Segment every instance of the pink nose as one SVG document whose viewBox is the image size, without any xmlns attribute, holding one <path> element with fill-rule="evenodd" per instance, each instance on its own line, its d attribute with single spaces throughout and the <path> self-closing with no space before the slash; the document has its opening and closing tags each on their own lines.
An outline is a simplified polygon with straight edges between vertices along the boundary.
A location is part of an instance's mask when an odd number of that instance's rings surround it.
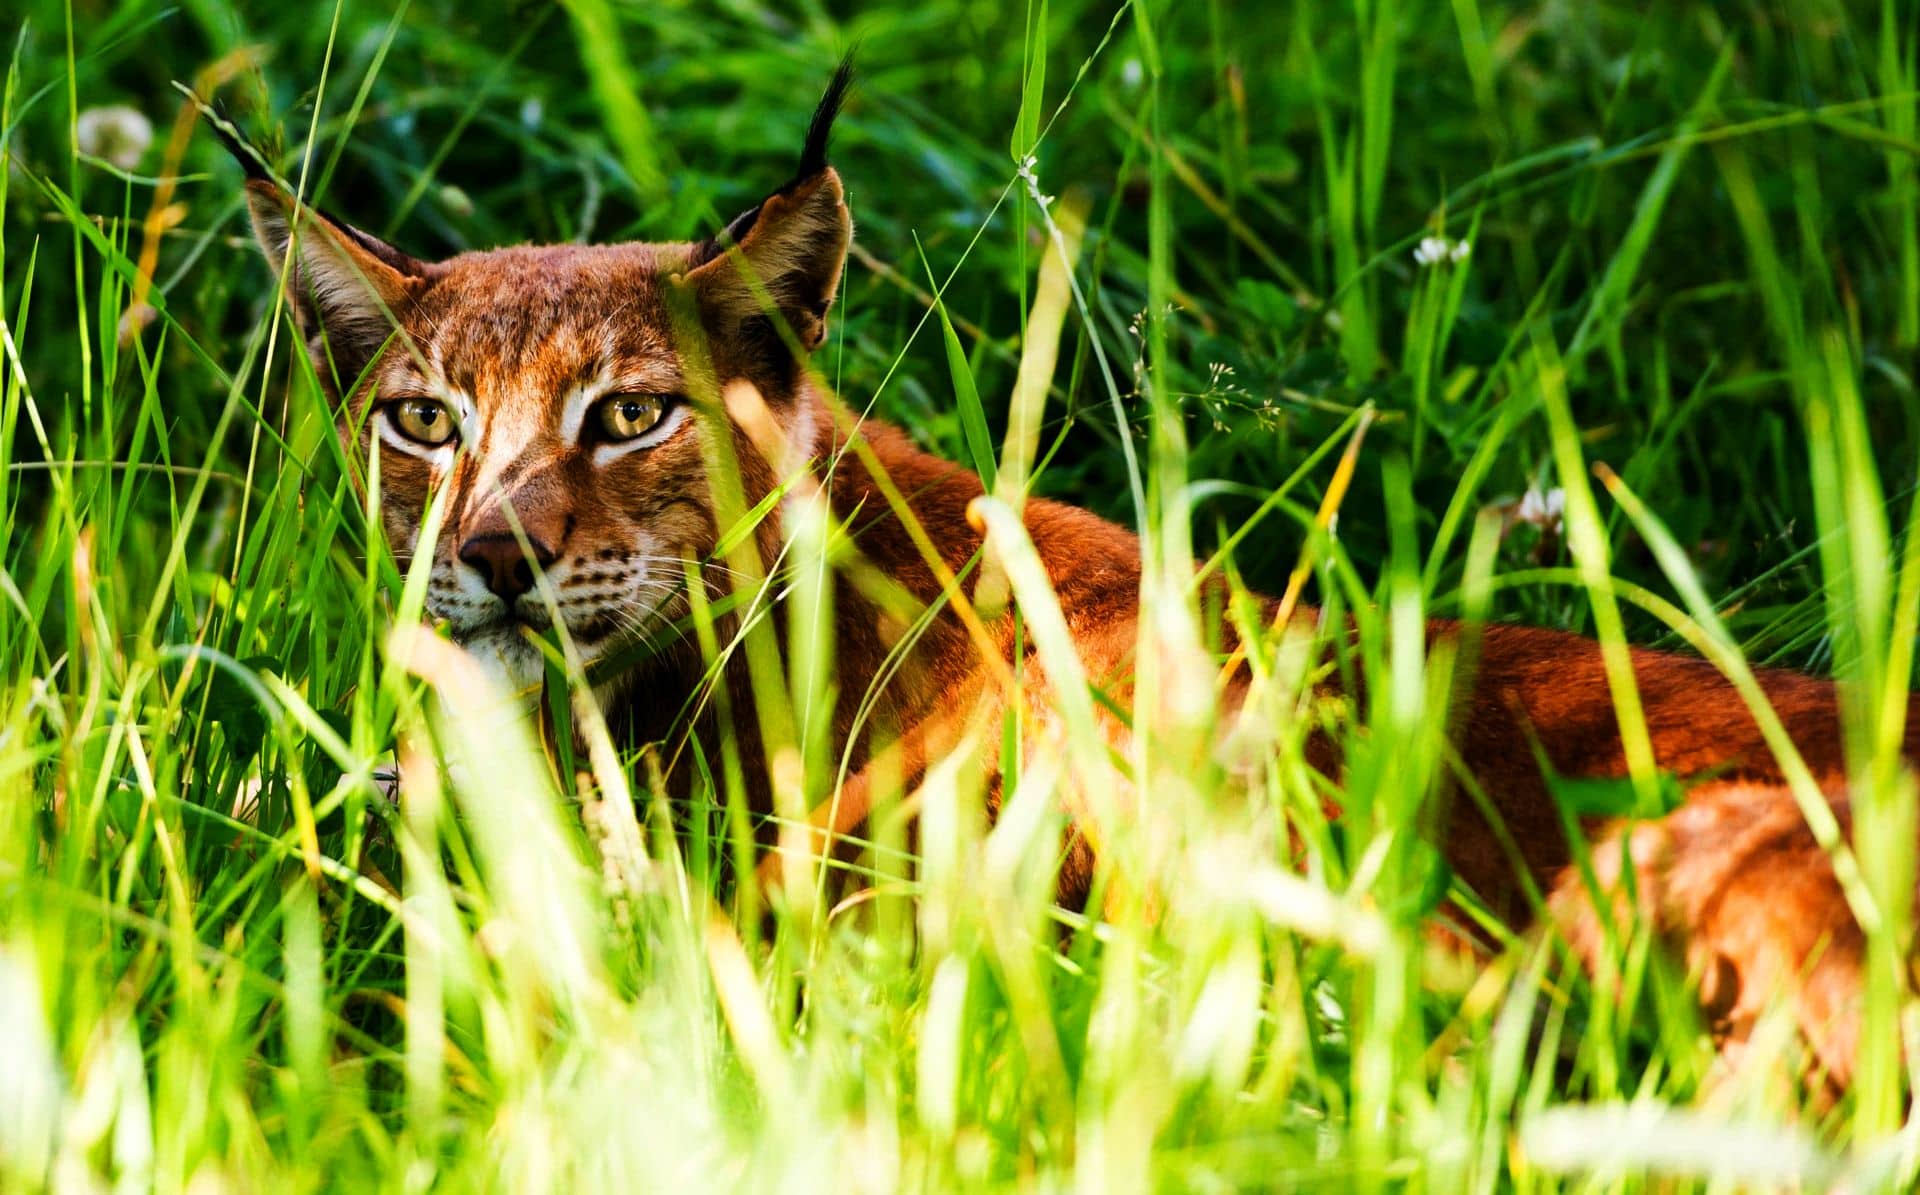
<svg viewBox="0 0 1920 1195">
<path fill-rule="evenodd" d="M 527 546 L 531 551 L 531 560 L 514 535 L 491 533 L 471 537 L 460 548 L 459 559 L 477 572 L 493 592 L 509 605 L 534 587 L 534 565 L 544 569 L 556 559 L 557 553 L 539 539 L 528 537 Z"/>
</svg>

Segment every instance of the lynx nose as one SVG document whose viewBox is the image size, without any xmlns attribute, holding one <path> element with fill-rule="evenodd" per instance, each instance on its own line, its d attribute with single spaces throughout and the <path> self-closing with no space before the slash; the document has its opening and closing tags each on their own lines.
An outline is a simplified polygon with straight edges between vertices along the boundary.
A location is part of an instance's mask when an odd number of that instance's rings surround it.
<svg viewBox="0 0 1920 1195">
<path fill-rule="evenodd" d="M 514 535 L 493 533 L 473 536 L 462 545 L 458 558 L 477 572 L 492 591 L 511 607 L 517 598 L 531 590 L 534 584 L 533 563 L 544 569 L 557 558 L 557 553 L 540 540 L 530 537 L 526 543 L 532 554 L 532 562 Z"/>
</svg>

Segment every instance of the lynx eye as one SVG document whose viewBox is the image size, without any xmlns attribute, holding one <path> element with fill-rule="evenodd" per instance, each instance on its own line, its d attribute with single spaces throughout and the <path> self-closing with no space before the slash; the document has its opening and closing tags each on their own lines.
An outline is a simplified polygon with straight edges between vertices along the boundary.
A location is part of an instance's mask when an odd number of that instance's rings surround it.
<svg viewBox="0 0 1920 1195">
<path fill-rule="evenodd" d="M 602 441 L 617 442 L 634 440 L 659 426 L 668 411 L 668 400 L 659 396 L 636 394 L 615 394 L 599 402 L 591 414 L 590 425 Z"/>
<path fill-rule="evenodd" d="M 423 398 L 406 398 L 388 404 L 384 411 L 391 425 L 401 436 L 426 446 L 438 446 L 446 444 L 457 435 L 458 429 L 452 414 L 444 404 L 436 400 Z"/>
</svg>

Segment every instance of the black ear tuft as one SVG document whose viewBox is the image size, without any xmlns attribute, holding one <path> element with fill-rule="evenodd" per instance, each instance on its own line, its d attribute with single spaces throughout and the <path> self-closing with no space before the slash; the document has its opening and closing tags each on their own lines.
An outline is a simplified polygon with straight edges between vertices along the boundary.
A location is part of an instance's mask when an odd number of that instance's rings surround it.
<svg viewBox="0 0 1920 1195">
<path fill-rule="evenodd" d="M 853 52 L 850 51 L 837 68 L 810 121 L 803 152 L 790 187 L 815 175 L 827 167 L 827 153 L 832 127 L 853 80 Z"/>
<path fill-rule="evenodd" d="M 811 118 L 801 157 L 794 175 L 774 192 L 773 196 L 790 195 L 828 169 L 827 153 L 833 126 L 853 81 L 855 51 L 850 50 L 837 67 Z M 763 201 L 732 219 L 721 232 L 691 246 L 686 268 L 691 270 L 717 258 L 729 247 L 740 244 L 755 226 L 765 205 Z"/>
<path fill-rule="evenodd" d="M 218 100 L 208 101 L 187 86 L 176 81 L 174 85 L 197 109 L 222 145 L 241 167 L 248 180 L 273 181 L 262 154 L 241 131 Z"/>
</svg>

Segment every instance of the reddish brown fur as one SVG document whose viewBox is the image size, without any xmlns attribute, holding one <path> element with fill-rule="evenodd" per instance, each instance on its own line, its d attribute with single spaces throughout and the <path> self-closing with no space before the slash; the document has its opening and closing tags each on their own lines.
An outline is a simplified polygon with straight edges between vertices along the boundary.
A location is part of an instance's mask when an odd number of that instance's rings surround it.
<svg viewBox="0 0 1920 1195">
<path fill-rule="evenodd" d="M 972 473 L 921 451 L 900 431 L 871 421 L 859 426 L 812 385 L 794 351 L 818 345 L 850 232 L 839 179 L 829 167 L 768 199 L 730 252 L 720 245 L 521 246 L 423 264 L 310 214 L 293 271 L 295 308 L 325 378 L 373 363 L 343 425 L 363 458 L 378 446 L 386 529 L 401 553 L 413 552 L 430 488 L 448 487 L 450 522 L 435 548 L 429 609 L 516 685 L 536 676 L 516 620 L 538 627 L 551 615 L 544 602 L 495 602 L 461 558 L 462 544 L 518 532 L 552 552 L 544 573 L 585 660 L 600 659 L 686 610 L 672 586 L 682 560 L 709 560 L 721 530 L 697 420 L 652 447 L 603 459 L 567 423 L 583 392 L 696 393 L 716 413 L 719 382 L 751 380 L 795 452 L 817 464 L 819 483 L 866 560 L 927 604 L 981 547 L 967 514 L 982 485 Z M 1705 661 L 1638 651 L 1633 660 L 1659 767 L 1682 776 L 1722 775 L 1660 824 L 1597 827 L 1597 842 L 1631 837 L 1645 910 L 1714 976 L 1738 988 L 1710 993 L 1739 1019 L 1818 956 L 1797 1007 L 1823 1063 L 1844 1080 L 1851 1064 L 1861 936 L 1781 782 L 1781 771 L 1735 690 Z M 1597 645 L 1572 635 L 1513 626 L 1485 626 L 1456 704 L 1453 740 L 1578 948 L 1593 957 L 1601 937 L 1592 907 L 1567 869 L 1568 843 L 1533 756 L 1535 740 L 1562 775 L 1622 777 L 1627 766 Z M 1089 671 L 1127 701 L 1141 578 L 1139 545 L 1132 533 L 1071 506 L 1035 499 L 1023 516 Z M 990 656 L 951 612 L 936 620 L 905 668 L 885 686 L 874 734 L 901 738 L 910 779 L 953 729 L 942 716 L 992 692 L 1014 646 L 1006 619 L 989 625 Z M 705 665 L 685 644 L 661 649 L 618 678 L 622 724 L 637 743 L 714 733 L 712 714 L 681 724 Z M 845 745 L 857 776 L 871 743 L 853 741 L 853 706 L 879 676 L 897 622 L 845 580 L 838 584 L 836 754 Z M 1793 673 L 1763 672 L 1760 683 L 1816 775 L 1838 795 L 1844 771 L 1833 685 Z M 1443 838 L 1456 873 L 1511 919 L 1526 917 L 1507 855 L 1470 802 L 1455 800 Z M 472 406 L 468 452 L 433 456 L 384 437 L 368 404 L 422 394 Z M 752 794 L 766 808 L 770 789 L 742 666 L 725 674 Z M 290 200 L 265 182 L 249 187 L 260 238 L 277 265 L 287 249 Z M 859 450 L 865 447 L 939 550 L 941 570 L 926 562 Z M 748 503 L 768 493 L 777 478 L 765 455 L 734 435 Z M 675 329 L 675 310 L 695 313 L 712 357 L 710 374 Z M 1060 877 L 1063 900 L 1083 898 L 1091 864 L 1083 845 Z M 773 566 L 779 536 L 771 519 L 760 531 L 763 563 Z M 843 805 L 856 817 L 865 806 L 859 777 Z M 1908 754 L 1920 756 L 1920 718 L 1909 718 Z M 1315 759 L 1330 771 L 1340 764 L 1323 742 Z M 1461 628 L 1435 622 L 1431 635 L 1458 639 Z M 380 354 L 389 318 L 401 335 Z"/>
<path fill-rule="evenodd" d="M 1608 921 L 1623 933 L 1633 916 L 1622 874 L 1624 844 L 1639 907 L 1655 929 L 1676 941 L 1690 970 L 1701 977 L 1701 999 L 1723 1031 L 1741 1038 L 1776 998 L 1789 997 L 1822 1070 L 1843 1086 L 1856 1062 L 1865 938 L 1851 914 L 1825 851 L 1816 843 L 1791 795 L 1779 785 L 1730 782 L 1704 785 L 1690 793 L 1686 804 L 1660 821 L 1614 824 L 1594 843 L 1593 864 L 1601 889 L 1613 900 Z M 1557 885 L 1550 904 L 1576 950 L 1592 965 L 1605 955 L 1604 931 L 1582 882 L 1569 873 Z M 1843 830 L 1851 830 L 1851 802 L 1837 787 L 1827 794 Z"/>
</svg>

